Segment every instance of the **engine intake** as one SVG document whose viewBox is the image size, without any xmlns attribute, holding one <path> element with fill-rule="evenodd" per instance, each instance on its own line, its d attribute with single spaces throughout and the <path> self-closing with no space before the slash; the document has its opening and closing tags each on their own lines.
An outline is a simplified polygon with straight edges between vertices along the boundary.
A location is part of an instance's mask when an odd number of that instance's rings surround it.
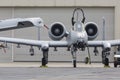
<svg viewBox="0 0 120 80">
<path fill-rule="evenodd" d="M 87 33 L 88 37 L 88 40 L 92 40 L 96 38 L 98 35 L 98 28 L 96 23 L 92 22 L 89 22 L 85 24 L 85 29 Z"/>
<path fill-rule="evenodd" d="M 50 27 L 49 32 L 49 37 L 53 40 L 60 40 L 64 37 L 66 33 L 66 29 L 64 25 L 63 24 L 59 22 L 57 22 L 53 23 Z"/>
</svg>

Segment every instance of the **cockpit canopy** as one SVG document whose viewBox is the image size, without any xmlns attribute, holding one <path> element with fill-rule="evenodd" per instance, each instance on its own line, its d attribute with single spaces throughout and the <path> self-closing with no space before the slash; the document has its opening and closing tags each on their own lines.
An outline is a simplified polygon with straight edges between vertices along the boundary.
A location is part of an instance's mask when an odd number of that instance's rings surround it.
<svg viewBox="0 0 120 80">
<path fill-rule="evenodd" d="M 74 30 L 80 32 L 84 31 L 84 28 L 83 23 L 77 22 L 74 24 Z"/>
</svg>

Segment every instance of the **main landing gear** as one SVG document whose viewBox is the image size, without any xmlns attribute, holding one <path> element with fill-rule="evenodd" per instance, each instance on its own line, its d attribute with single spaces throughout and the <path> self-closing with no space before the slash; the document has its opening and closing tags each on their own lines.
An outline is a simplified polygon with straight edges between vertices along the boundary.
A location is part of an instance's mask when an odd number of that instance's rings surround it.
<svg viewBox="0 0 120 80">
<path fill-rule="evenodd" d="M 41 67 L 47 67 L 47 65 L 46 65 L 48 62 L 48 51 L 50 50 L 46 49 L 42 49 L 43 53 L 42 63 Z"/>
<path fill-rule="evenodd" d="M 111 53 L 102 51 L 102 62 L 104 65 L 104 67 L 110 67 L 109 64 L 109 60 L 108 55 Z"/>
</svg>

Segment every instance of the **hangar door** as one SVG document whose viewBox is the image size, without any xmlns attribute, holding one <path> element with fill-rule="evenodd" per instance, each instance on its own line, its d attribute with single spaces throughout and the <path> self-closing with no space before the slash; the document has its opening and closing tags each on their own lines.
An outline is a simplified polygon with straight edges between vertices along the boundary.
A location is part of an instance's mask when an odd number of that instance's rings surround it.
<svg viewBox="0 0 120 80">
<path fill-rule="evenodd" d="M 0 62 L 11 62 L 12 60 L 12 50 L 11 46 L 12 48 L 11 44 L 7 44 L 9 45 L 9 48 L 6 49 L 6 51 L 5 53 L 3 49 L 0 49 Z M 12 8 L 0 8 L 0 20 L 11 18 L 12 18 Z M 7 31 L 3 32 L 0 32 L 0 36 L 3 37 L 1 36 L 8 37 L 12 37 L 12 31 Z M 0 41 L 0 44 L 4 44 L 5 43 L 1 43 Z"/>
<path fill-rule="evenodd" d="M 74 9 L 75 8 L 36 8 L 32 7 L 34 8 L 15 8 L 10 10 L 12 10 L 11 13 L 12 17 L 16 18 L 20 17 L 24 18 L 29 17 L 41 17 L 44 21 L 44 22 L 48 27 L 54 22 L 62 22 L 66 27 L 69 32 L 71 28 L 72 27 L 71 22 L 72 13 Z M 102 28 L 103 23 L 102 18 L 103 17 L 105 17 L 106 21 L 106 39 L 114 39 L 114 20 L 114 8 L 83 8 L 84 12 L 85 10 L 86 22 L 92 21 L 98 24 L 99 30 L 99 35 L 97 39 L 95 40 L 99 40 L 102 39 L 102 35 L 101 32 L 103 31 Z M 35 51 L 35 55 L 34 56 L 30 56 L 29 54 L 29 50 L 31 46 L 22 46 L 21 44 L 21 48 L 16 48 L 17 45 L 14 45 L 14 47 L 12 51 L 11 52 L 13 61 L 41 61 L 42 56 L 42 52 L 40 49 L 39 51 L 37 47 L 34 47 Z M 49 51 L 49 61 L 71 61 L 71 55 L 70 51 L 67 51 L 66 52 L 67 48 L 57 48 L 58 50 L 56 53 L 53 48 L 50 48 Z M 12 33 L 13 37 L 20 38 L 30 39 L 34 39 L 37 40 L 37 34 L 38 28 L 34 27 L 30 28 L 23 29 L 15 30 Z M 48 30 L 46 28 L 42 27 L 40 30 L 40 39 L 43 40 L 51 40 L 48 36 Z M 78 61 L 84 61 L 84 59 L 87 55 L 87 51 L 83 52 L 79 51 L 77 55 L 78 55 Z M 91 51 L 92 61 L 101 61 L 101 51 L 100 53 L 100 55 L 97 57 L 95 57 L 93 52 L 93 48 L 91 48 Z M 110 58 L 112 61 L 112 56 Z M 100 49 L 98 50 L 100 51 L 102 50 Z"/>
</svg>

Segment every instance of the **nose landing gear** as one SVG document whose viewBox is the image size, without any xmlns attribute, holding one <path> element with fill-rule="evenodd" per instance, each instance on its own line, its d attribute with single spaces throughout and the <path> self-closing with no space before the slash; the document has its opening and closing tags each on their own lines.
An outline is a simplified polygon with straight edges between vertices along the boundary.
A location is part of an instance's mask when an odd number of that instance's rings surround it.
<svg viewBox="0 0 120 80">
<path fill-rule="evenodd" d="M 71 52 L 73 60 L 72 63 L 73 61 L 73 67 L 76 68 L 77 67 L 76 62 L 77 64 L 76 58 L 77 60 L 76 55 L 77 48 L 73 46 L 71 46 Z"/>
</svg>

